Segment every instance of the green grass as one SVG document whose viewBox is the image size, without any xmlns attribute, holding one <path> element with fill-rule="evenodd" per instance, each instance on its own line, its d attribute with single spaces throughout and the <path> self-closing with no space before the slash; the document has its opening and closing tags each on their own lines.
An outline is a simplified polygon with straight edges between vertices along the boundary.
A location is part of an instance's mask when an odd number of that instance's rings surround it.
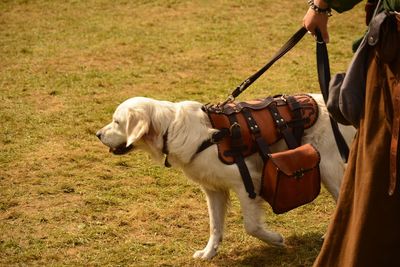
<svg viewBox="0 0 400 267">
<path fill-rule="evenodd" d="M 148 155 L 139 152 L 123 157 L 111 156 L 93 133 L 110 120 L 115 106 L 127 98 L 138 95 L 174 101 L 195 100 L 205 103 L 222 101 L 232 89 L 263 65 L 288 38 L 298 29 L 306 9 L 305 1 L 237 0 L 233 1 L 123 0 L 114 1 L 2 0 L 0 7 L 0 266 L 7 266 L 232 266 L 310 266 L 321 247 L 321 239 L 335 206 L 325 190 L 313 203 L 279 216 L 272 214 L 270 207 L 265 208 L 266 222 L 271 228 L 284 234 L 288 245 L 286 249 L 273 248 L 245 234 L 238 202 L 234 195 L 228 216 L 225 238 L 218 256 L 209 263 L 190 258 L 194 251 L 203 248 L 208 239 L 208 218 L 205 200 L 199 188 L 184 177 L 181 172 L 154 165 Z M 280 93 L 318 92 L 313 38 L 307 37 L 239 98 L 247 99 Z M 329 46 L 332 72 L 343 71 L 351 56 L 350 43 L 364 31 L 361 5 L 351 13 L 331 17 L 331 42 Z"/>
</svg>

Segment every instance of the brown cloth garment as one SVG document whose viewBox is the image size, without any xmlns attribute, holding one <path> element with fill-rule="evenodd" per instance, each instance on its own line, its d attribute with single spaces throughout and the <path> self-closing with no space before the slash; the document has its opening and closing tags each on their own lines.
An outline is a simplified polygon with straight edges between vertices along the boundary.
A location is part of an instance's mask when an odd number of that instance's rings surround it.
<svg viewBox="0 0 400 267">
<path fill-rule="evenodd" d="M 348 166 L 344 176 L 338 201 L 334 216 L 328 228 L 328 232 L 320 253 L 314 264 L 315 267 L 383 267 L 400 266 L 400 182 L 398 177 L 396 192 L 390 197 L 388 191 L 390 178 L 390 150 L 394 109 L 394 96 L 396 91 L 400 89 L 400 45 L 392 42 L 391 45 L 397 45 L 395 58 L 388 64 L 383 62 L 378 50 L 371 51 L 371 58 L 368 73 L 364 113 L 360 123 L 360 127 L 351 149 Z"/>
</svg>

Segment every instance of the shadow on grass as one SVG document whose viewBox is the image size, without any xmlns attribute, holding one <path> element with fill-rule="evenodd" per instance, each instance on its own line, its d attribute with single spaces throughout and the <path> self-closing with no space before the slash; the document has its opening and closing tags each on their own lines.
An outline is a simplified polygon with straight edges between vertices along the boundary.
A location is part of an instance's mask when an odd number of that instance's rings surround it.
<svg viewBox="0 0 400 267">
<path fill-rule="evenodd" d="M 260 266 L 271 267 L 280 266 L 301 267 L 312 266 L 313 263 L 319 252 L 323 242 L 320 232 L 314 232 L 310 233 L 307 233 L 303 235 L 294 235 L 286 238 L 286 248 L 281 248 L 273 247 L 262 244 L 259 246 L 249 249 L 247 248 L 242 250 L 239 248 L 234 251 L 235 259 L 231 258 L 227 255 L 226 258 L 223 256 L 213 263 L 218 263 L 218 266 Z"/>
</svg>

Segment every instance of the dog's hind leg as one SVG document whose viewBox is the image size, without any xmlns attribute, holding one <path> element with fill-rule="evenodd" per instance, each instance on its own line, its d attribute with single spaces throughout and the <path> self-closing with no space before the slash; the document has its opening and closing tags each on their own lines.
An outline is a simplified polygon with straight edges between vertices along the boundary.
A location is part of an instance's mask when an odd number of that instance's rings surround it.
<svg viewBox="0 0 400 267">
<path fill-rule="evenodd" d="M 224 224 L 226 211 L 229 204 L 229 191 L 222 190 L 220 191 L 215 191 L 203 188 L 207 198 L 207 202 L 210 222 L 210 235 L 209 240 L 206 246 L 203 250 L 196 251 L 193 256 L 195 258 L 210 259 L 216 255 L 220 242 L 222 241 Z"/>
<path fill-rule="evenodd" d="M 284 240 L 281 234 L 271 231 L 267 230 L 263 221 L 264 217 L 263 215 L 264 211 L 262 204 L 263 200 L 258 197 L 255 199 L 250 199 L 245 191 L 238 195 L 243 215 L 244 225 L 245 229 L 248 234 L 257 238 L 271 245 L 276 246 L 284 246 Z"/>
</svg>

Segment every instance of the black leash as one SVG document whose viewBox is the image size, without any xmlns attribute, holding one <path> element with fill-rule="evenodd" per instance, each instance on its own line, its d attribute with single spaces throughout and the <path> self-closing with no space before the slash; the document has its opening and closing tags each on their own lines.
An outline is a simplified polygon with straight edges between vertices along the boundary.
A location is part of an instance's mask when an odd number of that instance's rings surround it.
<svg viewBox="0 0 400 267">
<path fill-rule="evenodd" d="M 228 97 L 224 102 L 219 104 L 223 106 L 228 103 L 231 102 L 245 90 L 264 73 L 278 60 L 293 48 L 303 37 L 308 32 L 303 26 L 286 42 L 267 64 L 254 74 L 242 82 Z M 330 71 L 328 53 L 326 45 L 319 30 L 316 30 L 317 40 L 317 67 L 319 84 L 325 103 L 327 103 L 329 93 Z M 333 131 L 335 140 L 340 154 L 343 161 L 347 163 L 349 152 L 349 148 L 344 138 L 339 129 L 338 124 L 331 116 L 330 118 L 331 126 Z"/>
<path fill-rule="evenodd" d="M 316 31 L 317 40 L 316 44 L 317 66 L 318 76 L 321 92 L 323 96 L 325 103 L 327 103 L 329 95 L 330 70 L 328 53 L 327 49 L 326 44 L 323 40 L 321 32 L 317 28 Z M 338 124 L 330 115 L 330 121 L 336 143 L 340 154 L 343 161 L 347 164 L 349 153 L 349 148 L 344 138 L 339 129 Z"/>
<path fill-rule="evenodd" d="M 293 48 L 302 38 L 307 32 L 307 30 L 303 27 L 297 31 L 280 49 L 267 64 L 254 74 L 242 82 L 228 97 L 221 105 L 225 105 L 226 103 L 231 102 L 245 90 L 255 81 L 267 70 L 278 60 Z"/>
</svg>

